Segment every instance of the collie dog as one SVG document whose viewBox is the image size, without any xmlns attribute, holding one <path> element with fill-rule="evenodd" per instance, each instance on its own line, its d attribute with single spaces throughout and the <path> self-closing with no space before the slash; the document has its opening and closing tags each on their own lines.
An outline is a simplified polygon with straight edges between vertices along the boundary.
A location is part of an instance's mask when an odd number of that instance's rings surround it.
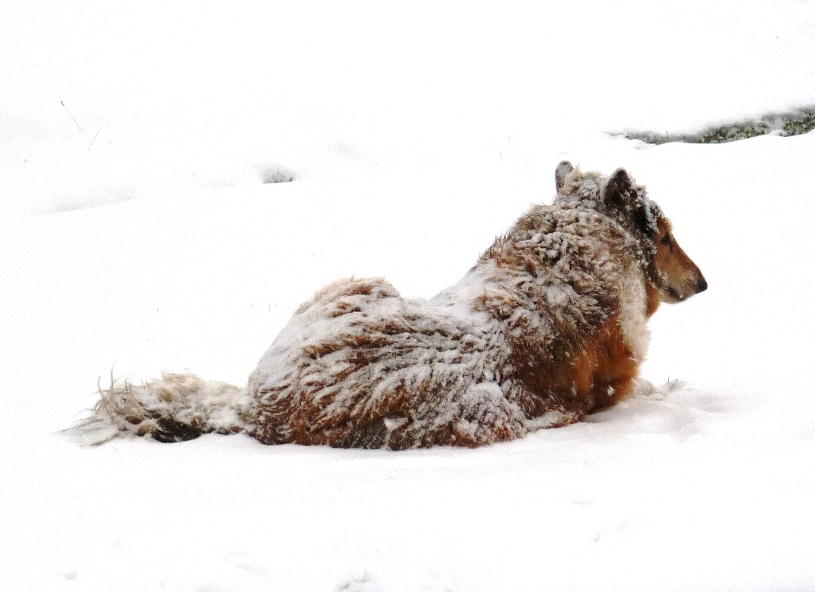
<svg viewBox="0 0 815 592">
<path fill-rule="evenodd" d="M 662 210 L 623 168 L 609 175 L 582 172 L 564 160 L 555 171 L 557 195 L 552 205 L 535 205 L 489 247 L 460 281 L 429 300 L 405 298 L 384 279 L 347 279 L 326 286 L 300 306 L 260 360 L 244 388 L 204 380 L 189 374 L 168 374 L 142 385 L 121 384 L 104 391 L 92 417 L 77 428 L 96 443 L 121 435 L 136 434 L 166 442 L 190 439 L 206 432 L 247 433 L 263 443 L 399 449 L 445 445 L 474 447 L 517 438 L 540 428 L 562 426 L 609 407 L 628 396 L 650 340 L 646 322 L 662 302 L 678 303 L 708 288 L 704 276 L 679 245 Z"/>
</svg>

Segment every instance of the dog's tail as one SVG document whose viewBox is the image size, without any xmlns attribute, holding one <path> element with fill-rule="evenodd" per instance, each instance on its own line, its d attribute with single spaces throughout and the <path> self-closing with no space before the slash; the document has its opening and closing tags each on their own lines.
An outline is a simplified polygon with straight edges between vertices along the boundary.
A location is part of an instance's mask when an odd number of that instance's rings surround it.
<svg viewBox="0 0 815 592">
<path fill-rule="evenodd" d="M 205 433 L 235 434 L 248 429 L 243 420 L 250 401 L 246 390 L 222 382 L 206 381 L 192 374 L 176 374 L 164 373 L 161 379 L 155 379 L 138 386 L 127 382 L 121 383 L 112 382 L 108 389 L 99 389 L 101 397 L 89 417 L 80 421 L 66 432 L 84 444 L 97 445 L 117 437 L 132 435 L 149 437 L 162 442 L 177 442 L 193 439 Z"/>
</svg>

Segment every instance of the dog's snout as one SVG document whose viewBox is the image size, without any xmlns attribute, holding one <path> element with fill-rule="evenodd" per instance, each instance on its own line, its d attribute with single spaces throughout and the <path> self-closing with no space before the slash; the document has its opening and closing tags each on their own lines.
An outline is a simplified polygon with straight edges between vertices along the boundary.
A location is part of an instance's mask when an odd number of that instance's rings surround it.
<svg viewBox="0 0 815 592">
<path fill-rule="evenodd" d="M 708 288 L 708 285 L 706 279 L 702 276 L 697 283 L 697 287 L 696 294 L 700 293 L 704 291 Z"/>
</svg>

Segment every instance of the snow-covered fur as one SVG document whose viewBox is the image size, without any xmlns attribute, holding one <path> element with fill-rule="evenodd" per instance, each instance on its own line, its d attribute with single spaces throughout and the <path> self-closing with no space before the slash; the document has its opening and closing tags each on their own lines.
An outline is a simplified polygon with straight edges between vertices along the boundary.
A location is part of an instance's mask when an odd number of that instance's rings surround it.
<svg viewBox="0 0 815 592">
<path fill-rule="evenodd" d="M 347 279 L 327 286 L 299 308 L 262 358 L 243 389 L 186 375 L 168 375 L 138 387 L 113 385 L 103 393 L 94 415 L 80 431 L 96 441 L 131 433 L 166 441 L 185 440 L 207 432 L 232 433 L 245 431 L 263 443 L 325 444 L 330 446 L 401 449 L 439 445 L 477 446 L 521 437 L 533 430 L 572 423 L 629 395 L 650 336 L 645 322 L 663 300 L 676 303 L 707 288 L 703 275 L 677 244 L 661 210 L 622 168 L 607 178 L 597 173 L 584 173 L 563 161 L 556 169 L 557 198 L 552 205 L 535 205 L 485 252 L 465 277 L 430 300 L 404 298 L 384 279 Z"/>
</svg>

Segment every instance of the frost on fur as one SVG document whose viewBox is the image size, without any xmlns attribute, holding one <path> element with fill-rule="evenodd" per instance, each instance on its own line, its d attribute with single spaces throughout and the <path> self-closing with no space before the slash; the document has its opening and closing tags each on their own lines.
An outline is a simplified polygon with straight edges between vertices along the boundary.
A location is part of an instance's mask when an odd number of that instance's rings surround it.
<svg viewBox="0 0 815 592">
<path fill-rule="evenodd" d="M 615 404 L 631 393 L 649 341 L 647 320 L 663 301 L 678 302 L 706 289 L 706 279 L 675 241 L 669 220 L 623 168 L 606 177 L 598 173 L 584 173 L 565 161 L 555 169 L 557 196 L 553 204 L 534 206 L 482 254 L 472 269 L 457 283 L 428 300 L 406 298 L 382 278 L 350 278 L 326 286 L 300 306 L 260 360 L 244 389 L 183 374 L 169 374 L 140 386 L 116 385 L 105 391 L 89 425 L 103 438 L 129 434 L 146 435 L 162 441 L 186 440 L 207 432 L 231 433 L 245 431 L 265 444 L 291 443 L 354 447 L 399 449 L 443 445 L 477 446 L 520 437 L 534 430 L 571 423 Z"/>
</svg>

